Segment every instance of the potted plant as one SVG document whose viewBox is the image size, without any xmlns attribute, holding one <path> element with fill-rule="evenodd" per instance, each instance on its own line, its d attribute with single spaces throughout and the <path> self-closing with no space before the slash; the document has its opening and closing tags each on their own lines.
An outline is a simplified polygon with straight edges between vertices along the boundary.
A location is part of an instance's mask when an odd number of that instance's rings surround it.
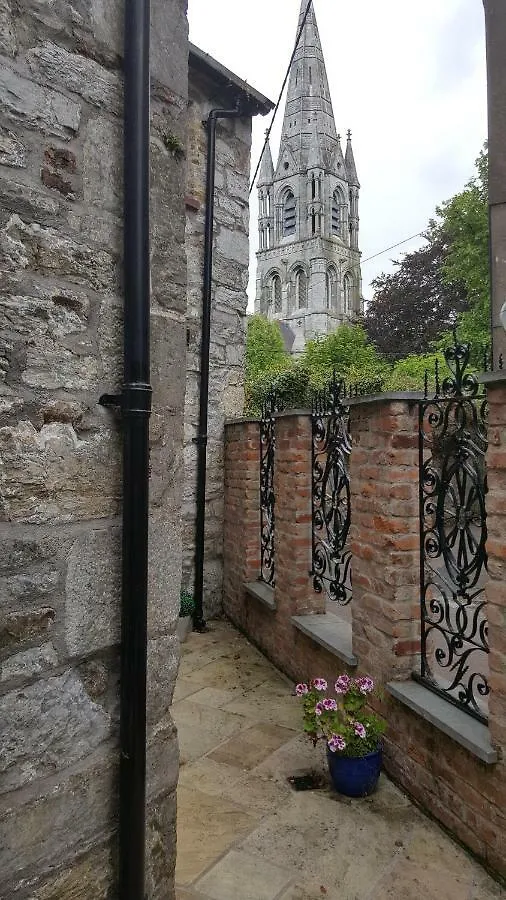
<svg viewBox="0 0 506 900">
<path fill-rule="evenodd" d="M 327 680 L 315 677 L 309 684 L 301 683 L 296 686 L 295 693 L 303 699 L 304 730 L 315 746 L 318 740 L 325 740 L 330 776 L 336 791 L 350 797 L 362 797 L 371 794 L 376 788 L 382 764 L 382 746 L 381 739 L 386 727 L 385 721 L 377 715 L 366 710 L 366 705 L 374 690 L 374 681 L 368 676 L 352 678 L 344 674 L 338 677 L 334 685 L 334 695 L 329 697 Z"/>
<path fill-rule="evenodd" d="M 180 595 L 180 604 L 179 619 L 176 630 L 176 633 L 181 643 L 185 641 L 192 627 L 192 620 L 194 609 L 194 601 L 193 596 L 189 591 L 182 589 Z"/>
</svg>

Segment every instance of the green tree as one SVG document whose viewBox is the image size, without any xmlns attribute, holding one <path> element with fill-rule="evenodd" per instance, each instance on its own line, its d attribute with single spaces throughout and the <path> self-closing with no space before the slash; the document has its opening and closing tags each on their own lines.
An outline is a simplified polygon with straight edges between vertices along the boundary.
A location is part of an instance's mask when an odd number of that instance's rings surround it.
<svg viewBox="0 0 506 900">
<path fill-rule="evenodd" d="M 443 279 L 447 286 L 459 282 L 465 286 L 469 308 L 457 317 L 458 340 L 471 344 L 477 354 L 479 348 L 490 341 L 490 292 L 489 247 L 488 182 L 488 157 L 485 145 L 476 162 L 476 173 L 463 190 L 437 208 L 436 212 L 438 219 L 430 222 L 430 240 L 437 240 L 443 232 L 448 238 L 448 250 L 443 267 Z M 443 338 L 443 346 L 452 338 L 447 334 Z"/>
<path fill-rule="evenodd" d="M 281 331 L 277 322 L 271 321 L 260 315 L 253 315 L 247 319 L 246 348 L 246 382 L 251 382 L 267 372 L 277 371 L 290 366 L 291 362 L 289 354 L 286 352 Z"/>
<path fill-rule="evenodd" d="M 467 291 L 461 282 L 445 279 L 445 265 L 449 251 L 449 239 L 443 227 L 436 229 L 434 224 L 432 231 L 426 234 L 427 244 L 421 248 L 406 254 L 393 273 L 379 275 L 372 283 L 375 295 L 368 306 L 364 321 L 365 328 L 370 339 L 381 354 L 392 360 L 405 357 L 409 354 L 423 354 L 429 350 L 432 342 L 440 336 L 443 331 L 455 325 L 459 315 L 467 306 Z"/>
<path fill-rule="evenodd" d="M 365 390 L 367 384 L 371 383 L 371 389 L 379 390 L 388 367 L 378 354 L 374 346 L 369 342 L 363 326 L 359 324 L 340 325 L 336 331 L 324 337 L 319 337 L 307 343 L 301 362 L 310 374 L 310 382 L 313 387 L 321 386 L 326 383 L 335 371 L 336 375 L 349 383 L 358 384 Z"/>
</svg>

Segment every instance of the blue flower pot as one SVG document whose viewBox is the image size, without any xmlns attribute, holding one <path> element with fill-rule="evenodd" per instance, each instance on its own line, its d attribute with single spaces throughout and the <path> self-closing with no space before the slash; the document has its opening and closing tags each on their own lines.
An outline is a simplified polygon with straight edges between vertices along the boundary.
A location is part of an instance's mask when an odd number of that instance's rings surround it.
<svg viewBox="0 0 506 900">
<path fill-rule="evenodd" d="M 376 788 L 379 779 L 382 763 L 382 751 L 381 747 L 363 757 L 357 757 L 349 758 L 333 752 L 327 746 L 327 757 L 331 779 L 336 791 L 346 796 L 353 797 L 364 797 L 373 793 Z"/>
</svg>

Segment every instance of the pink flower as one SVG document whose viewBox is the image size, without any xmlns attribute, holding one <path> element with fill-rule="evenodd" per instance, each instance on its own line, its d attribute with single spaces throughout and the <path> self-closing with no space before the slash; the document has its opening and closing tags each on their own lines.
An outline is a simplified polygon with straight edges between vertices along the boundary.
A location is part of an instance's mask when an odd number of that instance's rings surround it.
<svg viewBox="0 0 506 900">
<path fill-rule="evenodd" d="M 316 690 L 321 691 L 326 691 L 328 686 L 326 680 L 322 678 L 317 678 L 313 680 L 312 685 Z"/>
<path fill-rule="evenodd" d="M 335 692 L 338 694 L 345 694 L 349 689 L 351 684 L 351 680 L 348 675 L 344 674 L 338 677 L 335 683 Z"/>
<path fill-rule="evenodd" d="M 364 725 L 358 722 L 354 722 L 354 730 L 355 734 L 361 738 L 365 738 L 366 736 L 366 729 Z"/>
<path fill-rule="evenodd" d="M 323 706 L 326 711 L 335 711 L 337 708 L 337 704 L 335 700 L 331 698 L 326 698 L 321 702 L 323 702 Z"/>
<path fill-rule="evenodd" d="M 333 752 L 340 751 L 344 750 L 346 746 L 346 743 L 341 735 L 333 734 L 331 738 L 329 739 L 328 744 L 329 749 Z"/>
<path fill-rule="evenodd" d="M 322 703 L 318 701 L 315 707 L 315 713 L 317 716 L 321 716 L 323 712 L 324 708 Z"/>
<path fill-rule="evenodd" d="M 304 683 L 300 683 L 296 685 L 295 692 L 297 696 L 301 696 L 307 694 L 308 694 L 309 690 L 308 685 Z"/>
<path fill-rule="evenodd" d="M 374 689 L 374 682 L 370 677 L 367 676 L 359 678 L 355 682 L 361 693 L 366 694 L 372 692 Z"/>
</svg>

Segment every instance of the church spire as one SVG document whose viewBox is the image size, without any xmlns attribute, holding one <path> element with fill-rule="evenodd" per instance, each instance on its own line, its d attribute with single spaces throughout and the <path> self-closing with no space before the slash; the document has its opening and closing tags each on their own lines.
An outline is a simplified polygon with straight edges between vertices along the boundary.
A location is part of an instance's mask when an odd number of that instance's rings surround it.
<svg viewBox="0 0 506 900">
<path fill-rule="evenodd" d="M 315 129 L 318 136 L 325 163 L 329 162 L 337 143 L 337 136 L 325 65 L 315 12 L 312 3 L 306 18 L 291 68 L 281 139 L 281 148 L 287 147 L 302 171 L 307 165 L 309 150 Z M 300 31 L 309 0 L 301 0 L 297 35 Z"/>
<path fill-rule="evenodd" d="M 257 184 L 258 187 L 272 184 L 274 176 L 274 169 L 269 139 L 267 141 L 262 157 Z"/>
<path fill-rule="evenodd" d="M 347 136 L 347 142 L 345 160 L 345 165 L 349 183 L 354 186 L 360 187 L 353 152 L 351 138 L 351 131 L 348 129 Z"/>
</svg>

